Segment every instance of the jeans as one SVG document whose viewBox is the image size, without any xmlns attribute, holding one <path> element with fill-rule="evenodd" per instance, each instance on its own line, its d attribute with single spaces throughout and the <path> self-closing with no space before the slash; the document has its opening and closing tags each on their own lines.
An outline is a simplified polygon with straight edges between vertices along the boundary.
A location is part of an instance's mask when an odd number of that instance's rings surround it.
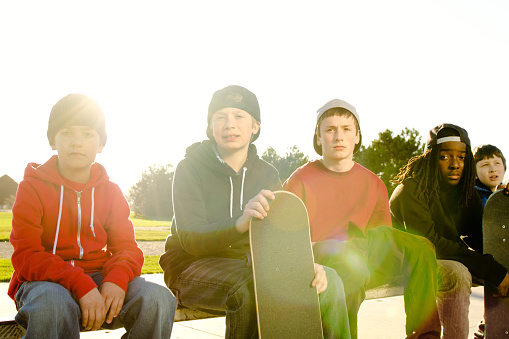
<svg viewBox="0 0 509 339">
<path fill-rule="evenodd" d="M 60 284 L 46 281 L 24 282 L 17 292 L 15 298 L 18 311 L 15 321 L 27 330 L 25 338 L 79 338 L 81 326 L 81 309 L 69 291 Z M 166 287 L 147 281 L 140 277 L 136 277 L 129 283 L 122 308 L 119 314 L 110 324 L 104 323 L 103 328 L 113 329 L 125 327 L 126 332 L 122 338 L 170 338 L 176 306 L 176 299 Z M 103 278 L 100 272 L 89 274 L 98 286 L 102 283 Z"/>
<path fill-rule="evenodd" d="M 217 258 L 203 258 L 190 265 L 176 280 L 169 288 L 175 290 L 180 303 L 184 306 L 214 314 L 221 315 L 226 314 L 226 329 L 225 338 L 258 338 L 255 296 L 252 269 L 243 259 Z M 332 269 L 324 267 L 327 276 L 328 286 L 325 292 L 319 295 L 324 338 L 350 338 L 346 306 L 342 281 Z"/>
<path fill-rule="evenodd" d="M 459 262 L 451 260 L 438 260 L 439 272 L 439 285 L 437 302 L 443 331 L 443 339 L 467 339 L 469 332 L 469 321 L 468 317 L 472 282 L 472 277 L 467 267 Z"/>
<path fill-rule="evenodd" d="M 357 338 L 357 314 L 361 304 L 365 298 L 365 290 L 397 281 L 402 279 L 405 288 L 404 299 L 406 315 L 406 332 L 408 338 L 417 338 L 422 335 L 427 334 L 438 336 L 440 332 L 440 324 L 436 304 L 437 282 L 437 264 L 433 245 L 427 239 L 385 226 L 381 226 L 366 231 L 366 237 L 350 239 L 346 241 L 328 240 L 316 242 L 313 248 L 316 262 L 335 269 L 343 281 L 346 295 L 351 334 L 351 338 Z"/>
</svg>

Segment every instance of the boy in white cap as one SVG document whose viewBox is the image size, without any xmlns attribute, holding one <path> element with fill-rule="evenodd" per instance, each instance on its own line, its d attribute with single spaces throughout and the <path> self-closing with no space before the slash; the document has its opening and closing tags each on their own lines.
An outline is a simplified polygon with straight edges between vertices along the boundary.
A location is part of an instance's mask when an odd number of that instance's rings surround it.
<svg viewBox="0 0 509 339">
<path fill-rule="evenodd" d="M 347 301 L 348 313 L 352 338 L 357 338 L 357 313 L 361 304 L 365 297 L 365 290 L 402 279 L 405 286 L 406 331 L 408 338 L 440 338 L 440 328 L 436 308 L 437 265 L 433 248 L 428 240 L 391 228 L 391 219 L 389 208 L 387 190 L 384 184 L 375 174 L 353 161 L 353 155 L 361 146 L 361 135 L 359 117 L 354 107 L 345 101 L 335 99 L 328 102 L 317 111 L 316 126 L 314 138 L 314 148 L 322 158 L 308 163 L 296 170 L 284 184 L 285 189 L 298 195 L 304 202 L 308 210 L 315 258 L 318 263 L 333 268 L 343 280 Z"/>
</svg>

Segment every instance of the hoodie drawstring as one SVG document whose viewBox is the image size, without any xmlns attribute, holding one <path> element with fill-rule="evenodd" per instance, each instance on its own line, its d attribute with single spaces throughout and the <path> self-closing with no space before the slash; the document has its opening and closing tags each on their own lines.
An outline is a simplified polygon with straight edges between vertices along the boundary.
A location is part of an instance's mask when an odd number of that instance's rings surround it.
<svg viewBox="0 0 509 339">
<path fill-rule="evenodd" d="M 243 167 L 241 184 L 240 201 L 240 209 L 242 212 L 243 208 L 243 200 L 244 190 L 245 174 L 248 168 L 244 167 Z M 234 191 L 232 178 L 230 175 L 230 218 L 234 217 L 233 216 L 233 193 Z"/>
<path fill-rule="evenodd" d="M 240 201 L 240 206 L 241 212 L 243 209 L 243 192 L 244 188 L 245 174 L 247 170 L 247 167 L 243 167 L 242 180 L 241 188 Z"/>
<path fill-rule="evenodd" d="M 234 217 L 233 216 L 233 184 L 231 176 L 229 179 L 230 179 L 230 185 L 231 189 L 230 196 L 230 218 Z"/>
<path fill-rule="evenodd" d="M 59 211 L 57 223 L 57 227 L 55 237 L 53 249 L 53 254 L 56 254 L 56 250 L 58 241 L 59 232 L 61 220 L 62 211 L 63 201 L 64 187 L 65 186 L 61 185 L 61 190 L 59 207 Z"/>
<path fill-rule="evenodd" d="M 93 224 L 94 220 L 94 213 L 95 201 L 94 197 L 95 191 L 95 187 L 92 188 L 91 197 L 91 216 L 90 227 L 93 234 L 94 238 L 96 237 Z"/>
<path fill-rule="evenodd" d="M 58 215 L 56 232 L 55 237 L 53 248 L 53 254 L 56 254 L 56 250 L 57 246 L 60 227 L 63 204 L 64 187 L 65 186 L 61 185 L 61 189 L 59 207 L 59 211 Z M 95 187 L 92 188 L 91 197 L 91 214 L 90 227 L 94 237 L 96 237 L 94 226 L 93 224 L 94 220 L 95 198 Z M 80 240 L 79 239 L 79 234 L 78 237 L 78 241 L 80 248 L 81 248 Z M 76 192 L 79 196 L 82 192 Z"/>
</svg>

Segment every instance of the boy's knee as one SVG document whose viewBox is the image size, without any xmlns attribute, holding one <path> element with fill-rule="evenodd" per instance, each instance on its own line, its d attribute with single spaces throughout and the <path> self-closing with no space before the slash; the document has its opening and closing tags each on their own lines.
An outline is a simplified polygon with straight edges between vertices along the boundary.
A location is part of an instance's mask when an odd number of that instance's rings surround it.
<svg viewBox="0 0 509 339">
<path fill-rule="evenodd" d="M 469 293 L 472 285 L 472 277 L 467 267 L 461 263 L 456 261 L 450 260 L 438 260 L 439 272 L 439 292 L 462 292 Z"/>
<path fill-rule="evenodd" d="M 165 286 L 159 285 L 160 284 L 145 281 L 145 282 L 140 290 L 142 299 L 145 304 L 150 305 L 158 305 L 165 308 L 168 307 L 172 309 L 176 308 L 177 302 L 175 297 L 171 291 Z"/>
<path fill-rule="evenodd" d="M 335 270 L 329 267 L 325 266 L 323 266 L 324 269 L 326 273 L 327 281 L 327 289 L 331 288 L 337 290 L 343 291 L 344 287 L 342 279 L 340 278 Z"/>
<path fill-rule="evenodd" d="M 18 302 L 19 310 L 21 316 L 26 319 L 31 317 L 39 322 L 51 323 L 57 319 L 65 319 L 69 317 L 75 317 L 77 320 L 81 315 L 79 306 L 73 298 L 68 290 L 59 284 L 50 282 L 28 282 L 23 288 L 22 292 L 23 294 Z"/>
<path fill-rule="evenodd" d="M 243 284 L 231 293 L 226 300 L 226 306 L 228 310 L 237 310 L 243 308 L 250 313 L 256 312 L 256 305 L 254 289 L 254 283 L 252 279 L 247 282 L 248 283 Z"/>
</svg>

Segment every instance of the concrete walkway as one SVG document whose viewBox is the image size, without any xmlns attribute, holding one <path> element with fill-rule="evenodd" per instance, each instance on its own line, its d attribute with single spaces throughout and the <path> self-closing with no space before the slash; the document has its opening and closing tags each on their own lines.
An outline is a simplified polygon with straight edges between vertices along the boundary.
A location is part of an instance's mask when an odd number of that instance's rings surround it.
<svg viewBox="0 0 509 339">
<path fill-rule="evenodd" d="M 362 305 L 359 312 L 359 339 L 400 339 L 405 338 L 405 318 L 403 296 L 369 300 L 365 301 Z M 225 326 L 225 318 L 221 317 L 208 319 L 179 322 L 175 323 L 172 334 L 172 338 L 199 339 L 211 339 L 224 338 Z M 470 320 L 470 333 L 469 338 L 472 338 L 473 333 L 476 329 L 478 321 L 482 318 L 484 310 L 483 299 L 483 287 L 474 287 L 472 292 L 469 318 Z M 6 295 L 8 283 L 0 283 L 0 318 L 13 318 L 16 312 L 15 306 L 11 299 Z M 124 328 L 113 331 L 99 331 L 82 333 L 81 338 L 96 339 L 113 339 L 120 338 L 125 332 Z M 162 274 L 156 274 L 152 275 L 143 275 L 148 280 L 160 283 L 162 282 Z"/>
</svg>

